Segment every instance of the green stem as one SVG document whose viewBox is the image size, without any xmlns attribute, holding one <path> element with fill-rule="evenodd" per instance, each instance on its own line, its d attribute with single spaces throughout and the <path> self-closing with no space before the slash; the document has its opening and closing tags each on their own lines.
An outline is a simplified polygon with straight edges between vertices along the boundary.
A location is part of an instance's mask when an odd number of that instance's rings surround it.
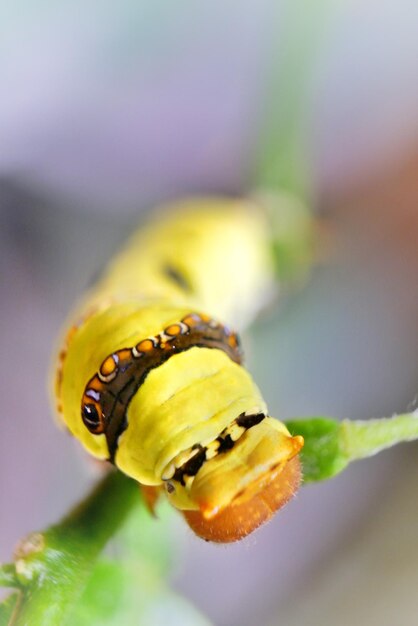
<svg viewBox="0 0 418 626">
<path fill-rule="evenodd" d="M 344 446 L 345 452 L 350 461 L 360 459 L 374 455 L 384 449 L 392 446 L 398 443 L 410 441 L 418 438 L 418 411 L 389 418 L 378 419 L 374 419 L 366 421 L 352 421 L 346 420 L 341 423 L 341 435 L 344 441 Z"/>
<path fill-rule="evenodd" d="M 136 483 L 117 472 L 110 472 L 84 502 L 79 505 L 59 524 L 51 527 L 42 533 L 35 533 L 22 542 L 18 551 L 16 563 L 16 572 L 23 591 L 22 600 L 14 614 L 12 622 L 13 626 L 53 626 L 65 624 L 82 593 L 91 574 L 97 558 L 107 542 L 121 525 L 135 504 L 140 502 L 140 496 Z"/>
<path fill-rule="evenodd" d="M 384 449 L 400 443 L 418 439 L 418 413 L 414 412 L 389 418 L 373 419 L 366 421 L 354 421 L 346 420 L 339 422 L 330 418 L 316 417 L 286 422 L 291 433 L 304 435 L 305 444 L 301 454 L 305 482 L 312 482 L 326 479 L 336 475 L 346 468 L 350 462 L 371 456 Z"/>
<path fill-rule="evenodd" d="M 281 15 L 277 13 L 272 20 L 274 30 L 267 92 L 265 96 L 266 106 L 261 117 L 265 121 L 261 130 L 255 173 L 254 187 L 264 187 L 291 191 L 303 197 L 309 195 L 311 184 L 311 175 L 308 165 L 311 160 L 309 153 L 311 138 L 311 128 L 310 117 L 313 104 L 312 91 L 314 70 L 328 30 L 331 17 L 335 15 L 335 4 L 328 0 L 320 0 L 316 2 L 309 0 L 292 0 L 280 7 Z M 281 30 L 276 26 L 281 23 Z"/>
<path fill-rule="evenodd" d="M 0 566 L 0 587 L 16 588 L 16 589 L 20 588 L 21 584 L 20 583 L 16 572 L 16 568 L 14 564 L 4 564 Z"/>
</svg>

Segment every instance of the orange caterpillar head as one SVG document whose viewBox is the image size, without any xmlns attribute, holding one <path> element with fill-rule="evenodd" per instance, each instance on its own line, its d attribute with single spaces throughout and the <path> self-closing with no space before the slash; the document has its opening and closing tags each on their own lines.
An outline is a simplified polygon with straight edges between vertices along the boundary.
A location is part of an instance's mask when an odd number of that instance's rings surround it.
<svg viewBox="0 0 418 626">
<path fill-rule="evenodd" d="M 245 537 L 271 518 L 275 513 L 291 499 L 298 489 L 301 481 L 301 473 L 299 457 L 295 457 L 287 463 L 283 469 L 271 474 L 270 479 L 255 493 L 247 499 L 243 497 L 238 498 L 212 518 L 208 519 L 199 511 L 182 511 L 187 522 L 196 535 L 208 541 L 223 543 L 235 542 Z"/>
<path fill-rule="evenodd" d="M 184 490 L 193 506 L 192 511 L 176 485 L 172 489 L 174 481 L 169 481 L 168 497 L 177 508 L 181 508 L 184 516 L 191 529 L 200 537 L 208 541 L 224 543 L 232 542 L 242 539 L 272 517 L 277 510 L 286 504 L 297 491 L 301 481 L 300 459 L 296 456 L 304 444 L 301 436 L 292 437 L 283 424 L 271 418 L 266 418 L 258 424 L 245 432 L 235 443 L 231 449 L 206 461 L 192 479 L 187 481 Z"/>
</svg>

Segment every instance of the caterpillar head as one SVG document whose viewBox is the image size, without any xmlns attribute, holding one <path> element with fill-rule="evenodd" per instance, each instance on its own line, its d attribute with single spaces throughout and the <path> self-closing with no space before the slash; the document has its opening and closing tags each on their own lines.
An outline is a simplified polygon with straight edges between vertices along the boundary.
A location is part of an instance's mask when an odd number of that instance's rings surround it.
<svg viewBox="0 0 418 626">
<path fill-rule="evenodd" d="M 244 432 L 230 448 L 203 462 L 194 477 L 183 476 L 183 485 L 176 479 L 167 481 L 166 488 L 169 498 L 176 507 L 181 509 L 188 524 L 197 535 L 207 540 L 217 542 L 232 542 L 243 538 L 272 517 L 275 512 L 290 500 L 299 487 L 301 476 L 300 464 L 297 455 L 303 445 L 303 438 L 299 436 L 292 437 L 281 423 L 271 418 L 265 418 Z M 193 471 L 193 457 L 199 464 L 198 457 L 202 457 L 202 447 L 188 462 L 189 470 Z"/>
</svg>

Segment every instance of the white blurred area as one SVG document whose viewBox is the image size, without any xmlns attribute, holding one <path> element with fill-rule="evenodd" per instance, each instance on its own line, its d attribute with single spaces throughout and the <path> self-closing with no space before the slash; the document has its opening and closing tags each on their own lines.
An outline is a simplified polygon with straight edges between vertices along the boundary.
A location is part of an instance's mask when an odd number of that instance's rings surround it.
<svg viewBox="0 0 418 626">
<path fill-rule="evenodd" d="M 198 192 L 237 193 L 244 189 L 253 158 L 272 36 L 299 25 L 286 23 L 286 4 L 272 1 L 209 3 L 127 2 L 48 3 L 28 1 L 0 6 L 0 303 L 1 315 L 0 560 L 7 560 L 20 536 L 59 518 L 96 477 L 75 443 L 53 423 L 45 382 L 56 337 L 75 298 L 122 242 L 141 211 L 152 210 L 153 202 Z M 356 418 L 386 416 L 416 407 L 418 388 L 418 80 L 418 5 L 415 0 L 348 0 L 332 7 L 311 73 L 311 163 L 316 209 L 330 223 L 333 234 L 325 263 L 319 264 L 306 288 L 293 294 L 274 312 L 263 316 L 247 340 L 250 366 L 274 414 L 282 418 L 318 414 Z M 416 625 L 418 612 L 417 447 L 411 444 L 356 465 L 331 482 L 308 487 L 273 522 L 242 544 L 225 549 L 196 541 L 179 522 L 172 525 L 176 540 L 183 543 L 183 553 L 172 582 L 219 626 L 367 624 L 371 626 Z"/>
</svg>

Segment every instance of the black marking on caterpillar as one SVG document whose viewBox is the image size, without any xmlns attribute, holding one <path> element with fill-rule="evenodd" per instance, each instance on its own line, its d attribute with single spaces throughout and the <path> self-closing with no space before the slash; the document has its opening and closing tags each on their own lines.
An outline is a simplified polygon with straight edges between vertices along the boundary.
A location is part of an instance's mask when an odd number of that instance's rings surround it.
<svg viewBox="0 0 418 626">
<path fill-rule="evenodd" d="M 244 429 L 243 432 L 260 423 L 265 417 L 263 413 L 247 415 L 243 412 L 230 426 L 226 427 L 215 441 L 219 444 L 216 451 L 215 455 L 223 453 L 233 448 L 237 440 L 233 440 L 230 433 L 235 424 Z M 175 469 L 174 473 L 170 480 L 175 480 L 185 487 L 185 476 L 194 477 L 208 458 L 208 454 L 211 448 L 211 444 L 204 447 L 198 444 L 192 447 L 198 451 L 182 465 Z"/>
<path fill-rule="evenodd" d="M 127 427 L 126 415 L 129 404 L 151 370 L 157 368 L 174 355 L 194 347 L 216 348 L 222 350 L 235 362 L 239 364 L 242 362 L 242 355 L 237 335 L 221 324 L 203 314 L 192 313 L 185 316 L 181 321 L 171 324 L 155 337 L 144 339 L 131 348 L 124 348 L 113 353 L 104 360 L 98 371 L 88 382 L 83 395 L 81 413 L 84 424 L 92 434 L 105 434 L 109 451 L 109 461 L 114 462 L 120 436 Z"/>
<path fill-rule="evenodd" d="M 163 274 L 167 277 L 177 285 L 181 289 L 189 294 L 193 292 L 194 290 L 188 279 L 184 274 L 184 273 L 172 265 L 168 264 L 163 267 Z"/>
</svg>

